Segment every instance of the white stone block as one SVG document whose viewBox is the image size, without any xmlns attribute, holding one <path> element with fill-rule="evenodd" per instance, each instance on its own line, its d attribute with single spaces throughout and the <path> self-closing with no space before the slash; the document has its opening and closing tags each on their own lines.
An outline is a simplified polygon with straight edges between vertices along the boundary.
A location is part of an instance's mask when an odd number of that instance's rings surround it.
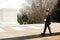
<svg viewBox="0 0 60 40">
<path fill-rule="evenodd" d="M 2 8 L 4 9 L 0 9 L 0 24 L 4 25 L 8 24 L 6 25 L 19 25 L 18 21 L 17 20 L 17 9 L 8 9 Z"/>
</svg>

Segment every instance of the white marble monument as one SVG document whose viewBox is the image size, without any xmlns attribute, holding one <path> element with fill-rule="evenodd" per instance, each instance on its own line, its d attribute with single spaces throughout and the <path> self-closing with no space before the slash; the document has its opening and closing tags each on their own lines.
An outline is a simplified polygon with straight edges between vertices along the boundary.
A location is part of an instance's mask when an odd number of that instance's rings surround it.
<svg viewBox="0 0 60 40">
<path fill-rule="evenodd" d="M 2 8 L 4 9 L 0 9 L 0 24 L 5 25 L 19 25 L 19 24 L 17 20 L 17 9 L 8 9 Z"/>
</svg>

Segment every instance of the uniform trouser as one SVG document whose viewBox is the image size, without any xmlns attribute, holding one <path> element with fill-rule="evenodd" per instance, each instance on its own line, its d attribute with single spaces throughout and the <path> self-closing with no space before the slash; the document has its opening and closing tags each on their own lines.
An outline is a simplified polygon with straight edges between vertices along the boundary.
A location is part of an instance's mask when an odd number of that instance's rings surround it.
<svg viewBox="0 0 60 40">
<path fill-rule="evenodd" d="M 48 26 L 49 33 L 51 33 L 51 29 L 49 25 L 51 24 L 47 25 L 46 23 L 45 26 L 43 33 L 45 34 L 47 28 Z"/>
</svg>

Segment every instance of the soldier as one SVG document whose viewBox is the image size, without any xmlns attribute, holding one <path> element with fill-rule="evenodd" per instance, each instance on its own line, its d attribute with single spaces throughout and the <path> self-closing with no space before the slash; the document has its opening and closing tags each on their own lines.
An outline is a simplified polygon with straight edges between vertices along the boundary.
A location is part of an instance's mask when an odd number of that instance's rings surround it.
<svg viewBox="0 0 60 40">
<path fill-rule="evenodd" d="M 51 32 L 50 25 L 51 24 L 50 15 L 49 10 L 46 10 L 45 21 L 45 27 L 43 33 L 40 35 L 45 35 L 45 34 L 47 27 L 51 36 Z"/>
</svg>

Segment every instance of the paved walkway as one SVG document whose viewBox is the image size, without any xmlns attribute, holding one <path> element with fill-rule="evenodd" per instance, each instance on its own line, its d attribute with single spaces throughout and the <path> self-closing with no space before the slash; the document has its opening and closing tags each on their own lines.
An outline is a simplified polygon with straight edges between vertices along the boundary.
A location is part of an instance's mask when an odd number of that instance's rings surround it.
<svg viewBox="0 0 60 40">
<path fill-rule="evenodd" d="M 41 34 L 43 32 L 44 24 L 27 24 L 29 25 L 25 25 L 13 26 L 6 26 L 0 27 L 0 39 L 9 38 L 16 37 L 20 37 L 25 36 L 34 35 Z M 49 26 L 51 26 L 52 33 L 55 33 L 60 32 L 60 23 L 53 23 Z M 40 38 L 35 38 L 38 39 Z M 34 40 L 36 39 L 31 39 Z M 58 35 L 57 37 L 59 37 Z M 30 38 L 29 40 L 31 40 Z M 48 31 L 47 32 L 48 34 Z"/>
</svg>

